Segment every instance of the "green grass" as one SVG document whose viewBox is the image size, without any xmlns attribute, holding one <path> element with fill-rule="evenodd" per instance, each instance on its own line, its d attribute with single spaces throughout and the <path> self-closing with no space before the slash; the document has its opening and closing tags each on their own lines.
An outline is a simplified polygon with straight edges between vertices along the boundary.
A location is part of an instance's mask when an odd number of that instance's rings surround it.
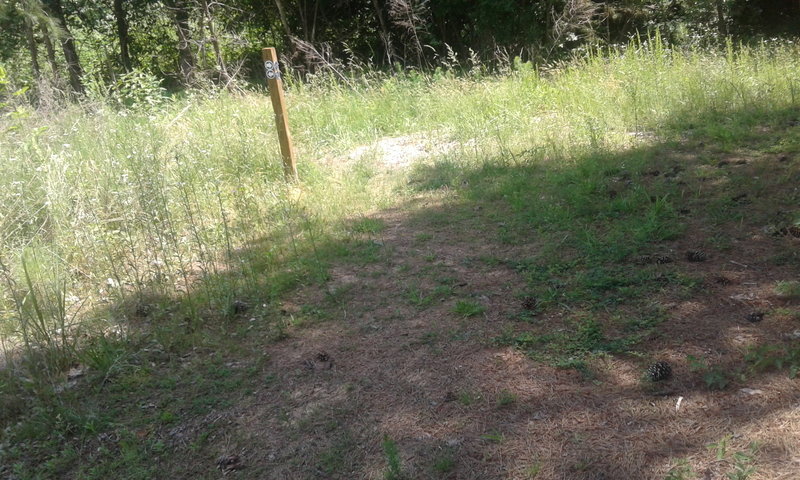
<svg viewBox="0 0 800 480">
<path fill-rule="evenodd" d="M 453 308 L 453 313 L 460 316 L 465 317 L 471 317 L 479 315 L 483 313 L 487 309 L 482 305 L 474 301 L 466 300 L 458 300 Z"/>
<path fill-rule="evenodd" d="M 517 396 L 514 394 L 506 390 L 502 390 L 496 402 L 498 407 L 506 407 L 514 404 L 517 400 Z"/>
<path fill-rule="evenodd" d="M 800 299 L 800 281 L 779 281 L 775 286 L 775 293 L 781 297 L 788 299 Z"/>
<path fill-rule="evenodd" d="M 760 152 L 800 152 L 800 134 L 780 129 L 800 115 L 800 56 L 795 45 L 702 53 L 667 49 L 656 41 L 581 59 L 545 75 L 522 63 L 506 76 L 474 78 L 412 74 L 376 79 L 346 87 L 335 83 L 295 84 L 288 93 L 291 125 L 300 156 L 300 183 L 285 184 L 267 97 L 258 93 L 191 96 L 149 111 L 121 111 L 90 105 L 0 121 L 0 316 L 2 345 L 22 352 L 0 376 L 0 432 L 15 446 L 0 455 L 20 478 L 57 478 L 62 476 L 152 478 L 154 460 L 173 453 L 170 446 L 141 433 L 232 406 L 257 385 L 276 381 L 258 360 L 244 370 L 227 367 L 225 357 L 256 359 L 264 341 L 281 341 L 316 320 L 334 317 L 324 304 L 287 317 L 280 306 L 300 289 L 324 288 L 337 261 L 367 267 L 395 262 L 385 221 L 374 213 L 394 208 L 411 222 L 437 229 L 457 225 L 466 234 L 490 237 L 509 246 L 534 245 L 528 258 L 490 258 L 492 266 L 509 266 L 525 279 L 527 295 L 537 298 L 537 312 L 565 311 L 561 325 L 542 325 L 536 316 L 497 340 L 557 365 L 586 371 L 593 356 L 628 352 L 657 331 L 664 309 L 648 300 L 657 295 L 686 298 L 703 286 L 670 263 L 642 263 L 661 254 L 660 246 L 686 234 L 686 211 L 702 210 L 713 235 L 702 241 L 712 254 L 735 248 L 722 229 L 733 219 L 774 226 L 776 232 L 796 222 L 798 197 L 790 174 L 769 188 L 782 192 L 772 211 L 746 210 L 735 197 L 748 190 L 748 201 L 758 202 L 771 191 L 746 176 L 726 173 L 715 166 L 720 156 L 745 150 Z M 348 160 L 351 149 L 385 136 L 425 136 L 448 149 L 404 171 L 392 170 L 372 155 Z M 428 288 L 424 282 L 409 285 L 397 296 L 421 311 L 457 293 L 452 281 Z M 447 235 L 425 231 L 413 235 L 420 262 L 434 269 L 441 260 L 430 245 L 451 241 Z M 796 351 L 753 353 L 754 369 L 785 368 L 797 374 Z M 65 369 L 79 362 L 91 371 L 77 391 L 56 396 Z M 316 462 L 323 472 L 343 470 L 337 459 L 346 442 L 321 449 Z M 384 440 L 388 479 L 403 476 L 395 443 Z M 459 299 L 451 309 L 456 316 L 473 317 L 486 313 L 483 304 Z M 331 290 L 328 303 L 342 309 L 352 292 Z M 775 293 L 796 300 L 796 281 L 778 283 Z M 790 248 L 771 260 L 781 266 L 800 265 Z M 420 198 L 447 206 L 424 209 L 411 201 Z M 104 433 L 120 439 L 112 448 L 96 439 Z M 201 363 L 196 352 L 216 352 L 212 361 Z M 465 392 L 458 400 L 468 406 L 479 399 Z M 197 455 L 210 455 L 207 444 L 196 441 Z M 446 463 L 433 469 L 443 475 L 453 467 Z M 498 407 L 514 403 L 512 396 L 498 399 Z M 755 127 L 781 132 L 768 135 Z"/>
<path fill-rule="evenodd" d="M 452 454 L 448 452 L 444 452 L 438 456 L 433 464 L 432 468 L 435 474 L 440 478 L 447 478 L 447 476 L 456 466 L 456 460 L 454 459 Z"/>
<path fill-rule="evenodd" d="M 384 480 L 401 480 L 407 477 L 403 472 L 402 463 L 396 442 L 389 437 L 385 436 L 382 445 L 387 465 L 387 466 L 384 472 Z"/>
</svg>

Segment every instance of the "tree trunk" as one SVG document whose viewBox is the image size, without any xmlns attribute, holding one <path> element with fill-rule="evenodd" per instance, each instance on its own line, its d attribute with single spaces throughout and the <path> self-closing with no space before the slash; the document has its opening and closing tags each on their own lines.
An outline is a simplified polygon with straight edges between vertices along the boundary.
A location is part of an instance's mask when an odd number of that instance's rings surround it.
<svg viewBox="0 0 800 480">
<path fill-rule="evenodd" d="M 127 13 L 124 7 L 123 0 L 113 0 L 113 7 L 119 41 L 120 51 L 120 57 L 122 65 L 126 72 L 130 72 L 132 69 L 132 64 L 129 52 L 129 30 L 127 18 Z"/>
<path fill-rule="evenodd" d="M 41 70 L 39 62 L 38 47 L 35 37 L 33 25 L 32 21 L 27 18 L 24 20 L 25 28 L 26 38 L 31 59 L 31 64 L 34 77 L 37 81 L 41 78 Z"/>
<path fill-rule="evenodd" d="M 226 67 L 217 36 L 217 34 L 211 9 L 207 0 L 201 0 L 201 4 L 203 9 L 203 14 L 206 18 L 208 23 L 208 29 L 210 36 L 210 40 L 219 72 L 220 76 L 220 81 L 227 86 L 231 83 L 231 78 Z"/>
<path fill-rule="evenodd" d="M 380 5 L 379 0 L 373 0 L 373 4 L 380 27 L 381 31 L 381 39 L 384 44 L 387 57 L 388 65 L 391 66 L 395 58 L 395 54 L 391 42 L 390 34 L 383 15 L 383 10 Z"/>
<path fill-rule="evenodd" d="M 50 32 L 44 27 L 40 25 L 40 29 L 42 33 L 48 61 L 50 65 L 52 73 L 54 80 L 58 81 L 60 77 L 59 74 L 59 70 L 54 46 L 50 36 Z"/>
<path fill-rule="evenodd" d="M 727 24 L 724 13 L 724 7 L 723 0 L 716 0 L 716 5 L 719 34 L 727 38 L 728 34 Z"/>
<path fill-rule="evenodd" d="M 293 34 L 287 18 L 285 8 L 283 4 L 282 0 L 275 0 L 276 5 L 278 9 L 279 16 L 284 30 L 291 45 Z"/>
<path fill-rule="evenodd" d="M 73 37 L 70 33 L 62 6 L 61 0 L 46 0 L 46 4 L 51 14 L 60 24 L 63 29 L 64 36 L 60 41 L 67 66 L 70 84 L 72 89 L 75 94 L 81 95 L 85 92 L 82 80 L 83 73 Z"/>
<path fill-rule="evenodd" d="M 189 10 L 185 0 L 168 0 L 167 4 L 169 8 L 173 10 L 177 37 L 178 37 L 179 68 L 182 79 L 185 85 L 190 85 L 194 84 L 195 78 L 195 57 L 191 48 L 191 40 L 189 22 Z"/>
</svg>

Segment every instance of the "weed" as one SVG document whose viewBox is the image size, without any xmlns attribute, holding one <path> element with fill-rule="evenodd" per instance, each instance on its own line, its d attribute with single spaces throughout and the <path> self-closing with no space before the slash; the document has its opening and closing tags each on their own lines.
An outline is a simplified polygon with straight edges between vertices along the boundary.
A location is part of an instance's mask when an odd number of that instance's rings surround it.
<svg viewBox="0 0 800 480">
<path fill-rule="evenodd" d="M 493 432 L 489 433 L 480 435 L 480 439 L 488 442 L 495 443 L 502 443 L 505 439 L 504 434 L 497 432 Z"/>
<path fill-rule="evenodd" d="M 373 234 L 371 235 L 377 234 L 381 232 L 386 228 L 386 224 L 382 219 L 376 218 L 364 218 L 357 221 L 352 224 L 351 229 L 354 233 Z"/>
<path fill-rule="evenodd" d="M 384 436 L 383 445 L 382 443 L 385 458 L 387 463 L 387 467 L 384 473 L 384 480 L 402 480 L 406 478 L 402 468 L 402 465 L 398 449 L 396 443 L 388 436 Z"/>
<path fill-rule="evenodd" d="M 476 302 L 467 300 L 459 300 L 456 304 L 453 309 L 453 313 L 466 318 L 476 316 L 482 314 L 486 309 L 484 306 Z"/>
<path fill-rule="evenodd" d="M 588 378 L 592 376 L 588 364 L 584 358 L 568 357 L 558 357 L 553 361 L 553 365 L 557 368 L 575 370 L 581 373 L 584 378 Z"/>
<path fill-rule="evenodd" d="M 502 390 L 497 400 L 497 407 L 505 407 L 514 404 L 517 400 L 517 396 L 511 392 L 506 390 Z"/>
<path fill-rule="evenodd" d="M 469 391 L 463 391 L 459 393 L 457 398 L 460 403 L 465 406 L 470 406 L 480 400 L 480 396 Z"/>
<path fill-rule="evenodd" d="M 724 390 L 730 382 L 729 374 L 720 367 L 718 366 L 711 366 L 706 361 L 697 358 L 691 355 L 687 355 L 687 361 L 691 371 L 701 374 L 706 387 L 712 390 Z"/>
<path fill-rule="evenodd" d="M 759 447 L 758 443 L 754 442 L 750 443 L 746 451 L 736 451 L 729 454 L 729 443 L 732 436 L 725 436 L 718 441 L 707 446 L 708 449 L 715 451 L 717 461 L 722 462 L 731 468 L 724 476 L 730 480 L 747 480 L 752 474 L 756 472 L 756 468 L 753 464 Z"/>
<path fill-rule="evenodd" d="M 83 363 L 100 374 L 103 378 L 103 383 L 108 380 L 111 376 L 125 368 L 126 364 L 125 360 L 128 355 L 126 345 L 118 340 L 103 335 L 93 338 L 80 352 L 80 357 Z"/>
<path fill-rule="evenodd" d="M 777 370 L 787 369 L 791 378 L 795 378 L 800 372 L 800 346 L 787 346 L 762 345 L 750 347 L 745 355 L 745 361 L 750 364 L 751 369 L 760 372 L 767 371 L 772 369 Z"/>
<path fill-rule="evenodd" d="M 318 465 L 321 471 L 328 475 L 342 472 L 346 468 L 348 457 L 354 446 L 354 442 L 350 435 L 347 431 L 343 436 L 336 438 L 333 444 L 329 447 L 321 452 L 318 457 Z"/>
<path fill-rule="evenodd" d="M 439 337 L 439 332 L 427 332 L 421 336 L 420 342 L 425 345 L 432 346 L 438 341 Z"/>
<path fill-rule="evenodd" d="M 455 469 L 456 461 L 451 451 L 446 451 L 438 455 L 434 460 L 432 468 L 435 474 L 440 476 L 444 476 Z"/>
<path fill-rule="evenodd" d="M 542 465 L 538 462 L 525 468 L 524 472 L 527 479 L 531 480 L 535 480 L 538 476 L 541 471 Z"/>
<path fill-rule="evenodd" d="M 445 284 L 446 285 L 438 285 L 434 288 L 433 295 L 439 298 L 443 298 L 448 297 L 453 295 L 454 293 L 453 287 Z"/>
<path fill-rule="evenodd" d="M 775 284 L 774 290 L 777 295 L 783 298 L 790 299 L 800 299 L 800 281 L 780 281 Z"/>
<path fill-rule="evenodd" d="M 420 308 L 424 308 L 430 306 L 434 300 L 434 296 L 425 293 L 417 287 L 412 287 L 407 290 L 406 295 L 409 302 L 414 306 Z"/>
<path fill-rule="evenodd" d="M 665 480 L 687 480 L 695 478 L 695 474 L 693 470 L 689 464 L 687 460 L 680 460 L 676 465 L 671 468 L 664 479 Z"/>
</svg>

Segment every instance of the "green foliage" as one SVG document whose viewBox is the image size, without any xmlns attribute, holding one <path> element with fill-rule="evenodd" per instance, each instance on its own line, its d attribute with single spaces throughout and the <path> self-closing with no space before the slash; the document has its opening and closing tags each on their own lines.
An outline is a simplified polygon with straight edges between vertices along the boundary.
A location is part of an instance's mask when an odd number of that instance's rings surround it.
<svg viewBox="0 0 800 480">
<path fill-rule="evenodd" d="M 665 480 L 688 480 L 696 477 L 695 473 L 689 464 L 686 460 L 680 460 L 676 465 L 671 468 L 664 479 Z"/>
<path fill-rule="evenodd" d="M 479 315 L 483 313 L 487 308 L 479 303 L 473 301 L 465 300 L 459 300 L 453 308 L 453 313 L 460 316 L 465 317 L 471 317 Z"/>
<path fill-rule="evenodd" d="M 264 38 L 270 38 L 281 53 L 297 48 L 285 43 L 285 31 L 296 32 L 306 53 L 292 56 L 304 81 L 323 82 L 333 78 L 355 85 L 354 77 L 374 75 L 376 69 L 427 69 L 437 78 L 452 78 L 455 71 L 478 79 L 489 69 L 502 72 L 525 71 L 532 63 L 551 64 L 576 55 L 634 41 L 639 49 L 641 36 L 659 34 L 659 45 L 719 46 L 728 34 L 743 38 L 796 33 L 800 9 L 795 5 L 778 7 L 766 0 L 684 1 L 498 0 L 490 1 L 446 0 L 434 1 L 319 2 L 310 18 L 298 2 L 288 1 L 280 13 L 273 2 L 233 0 L 223 5 L 212 2 L 44 2 L 28 0 L 0 3 L 0 60 L 9 62 L 17 84 L 28 83 L 38 75 L 45 83 L 62 89 L 64 62 L 42 62 L 35 68 L 32 56 L 44 57 L 43 51 L 69 34 L 77 46 L 78 62 L 84 83 L 96 92 L 96 83 L 115 85 L 120 74 L 134 69 L 154 75 L 174 89 L 180 83 L 196 87 L 228 87 L 239 85 L 232 77 L 263 83 L 263 72 L 259 52 Z M 132 95 L 120 87 L 119 101 L 139 103 L 155 96 L 141 97 L 138 87 Z M 44 87 L 36 95 L 46 97 L 50 87 Z M 520 55 L 522 60 L 512 60 L 511 55 Z M 189 40 L 177 43 L 176 36 Z M 127 56 L 120 51 L 127 44 Z"/>
<path fill-rule="evenodd" d="M 120 372 L 126 365 L 126 358 L 128 355 L 128 346 L 118 339 L 111 338 L 105 335 L 101 335 L 91 339 L 89 343 L 80 350 L 79 356 L 84 364 L 93 370 L 100 373 L 105 380 L 116 373 Z"/>
<path fill-rule="evenodd" d="M 435 474 L 441 477 L 446 478 L 448 473 L 454 470 L 456 465 L 456 461 L 451 451 L 445 450 L 435 458 L 432 468 Z"/>
<path fill-rule="evenodd" d="M 724 390 L 730 382 L 730 373 L 718 366 L 712 366 L 704 360 L 688 354 L 687 359 L 691 371 L 701 374 L 704 382 L 709 390 Z"/>
<path fill-rule="evenodd" d="M 511 392 L 506 390 L 502 390 L 497 400 L 497 407 L 505 407 L 514 404 L 517 400 L 517 396 Z"/>
<path fill-rule="evenodd" d="M 745 360 L 750 366 L 753 371 L 760 372 L 787 369 L 791 378 L 795 378 L 800 372 L 800 346 L 792 344 L 783 346 L 771 345 L 770 344 L 750 347 L 745 355 Z"/>
<path fill-rule="evenodd" d="M 788 299 L 800 299 L 800 281 L 779 281 L 775 286 L 775 293 L 781 297 Z"/>
<path fill-rule="evenodd" d="M 541 471 L 542 465 L 538 462 L 525 468 L 524 472 L 527 479 L 531 480 L 535 480 L 538 476 Z"/>
<path fill-rule="evenodd" d="M 730 436 L 725 436 L 717 442 L 708 445 L 707 448 L 714 451 L 718 462 L 722 462 L 731 469 L 725 473 L 725 478 L 732 480 L 748 480 L 757 470 L 753 464 L 757 453 L 759 449 L 759 443 L 753 442 L 748 446 L 746 451 L 736 451 L 729 454 L 729 448 Z"/>
<path fill-rule="evenodd" d="M 135 70 L 128 73 L 118 75 L 115 82 L 108 86 L 103 84 L 101 80 L 97 82 L 92 82 L 87 85 L 87 90 L 89 97 L 102 102 L 106 102 L 120 109 L 125 110 L 152 112 L 161 106 L 168 100 L 165 89 L 161 85 L 161 80 L 155 76 L 146 72 Z"/>
<path fill-rule="evenodd" d="M 353 223 L 352 228 L 353 233 L 376 234 L 382 232 L 386 228 L 386 224 L 382 219 L 372 218 L 364 218 Z"/>
<path fill-rule="evenodd" d="M 401 480 L 406 478 L 402 468 L 402 464 L 396 443 L 388 436 L 384 436 L 383 442 L 382 446 L 387 464 L 387 467 L 384 473 L 384 480 Z"/>
<path fill-rule="evenodd" d="M 470 391 L 460 391 L 457 397 L 458 401 L 464 406 L 470 406 L 480 400 L 480 396 Z"/>
<path fill-rule="evenodd" d="M 20 121 L 29 116 L 29 111 L 23 106 L 25 99 L 25 95 L 28 91 L 28 87 L 23 87 L 17 90 L 9 91 L 10 80 L 7 72 L 1 64 L 0 66 L 0 134 L 9 131 L 18 129 Z"/>
</svg>

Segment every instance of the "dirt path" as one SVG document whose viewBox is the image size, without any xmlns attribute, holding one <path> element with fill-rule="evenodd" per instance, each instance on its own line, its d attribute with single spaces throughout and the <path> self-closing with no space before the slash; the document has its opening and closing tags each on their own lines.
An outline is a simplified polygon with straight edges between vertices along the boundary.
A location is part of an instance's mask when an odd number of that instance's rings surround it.
<svg viewBox="0 0 800 480">
<path fill-rule="evenodd" d="M 249 467 L 240 474 L 248 478 L 388 478 L 384 440 L 395 442 L 406 478 L 511 479 L 662 479 L 677 459 L 687 458 L 701 478 L 714 479 L 733 469 L 732 452 L 746 451 L 750 442 L 760 442 L 757 474 L 747 478 L 791 479 L 800 471 L 800 384 L 783 373 L 761 377 L 746 385 L 719 392 L 709 391 L 687 365 L 686 355 L 713 356 L 724 364 L 737 344 L 757 338 L 779 339 L 790 327 L 775 319 L 758 326 L 740 322 L 743 301 L 754 305 L 772 302 L 766 290 L 776 276 L 768 271 L 739 266 L 724 257 L 703 264 L 710 291 L 700 299 L 661 299 L 670 310 L 662 335 L 650 341 L 643 349 L 675 364 L 674 380 L 655 388 L 641 379 L 648 360 L 634 355 L 600 356 L 593 361 L 594 378 L 586 378 L 574 370 L 559 369 L 532 360 L 512 347 L 497 347 L 492 339 L 521 325 L 512 318 L 525 309 L 519 297 L 526 283 L 514 269 L 488 260 L 523 258 L 536 248 L 536 243 L 512 247 L 495 241 L 497 224 L 453 201 L 421 201 L 380 215 L 387 228 L 373 239 L 383 250 L 379 263 L 336 266 L 326 295 L 309 291 L 304 301 L 334 304 L 334 319 L 305 328 L 283 342 L 267 348 L 276 380 L 233 414 L 237 440 L 219 452 L 240 451 Z M 453 313 L 458 300 L 473 302 L 486 310 L 469 318 Z M 706 446 L 727 437 L 728 444 L 719 460 Z M 539 320 L 560 328 L 558 312 Z M 423 208 L 425 215 L 407 214 Z"/>
</svg>

